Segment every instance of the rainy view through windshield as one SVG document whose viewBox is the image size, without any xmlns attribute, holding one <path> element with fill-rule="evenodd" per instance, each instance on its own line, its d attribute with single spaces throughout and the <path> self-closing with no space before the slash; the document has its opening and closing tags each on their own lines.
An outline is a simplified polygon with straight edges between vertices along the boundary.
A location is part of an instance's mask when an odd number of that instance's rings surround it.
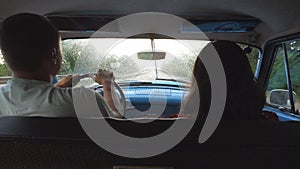
<svg viewBox="0 0 300 169">
<path fill-rule="evenodd" d="M 209 41 L 197 40 L 158 39 L 154 39 L 152 44 L 150 39 L 141 39 L 101 38 L 92 38 L 88 39 L 68 39 L 62 41 L 63 61 L 61 70 L 58 77 L 59 78 L 69 74 L 75 74 L 96 73 L 99 68 L 108 70 L 113 72 L 117 82 L 136 81 L 152 81 L 158 79 L 172 80 L 189 82 L 191 78 L 193 66 L 196 58 L 202 49 L 206 46 Z M 1 80 L 0 85 L 4 85 L 11 77 L 12 73 L 6 65 L 0 50 L 0 74 Z M 252 67 L 253 72 L 255 72 L 259 55 L 259 49 L 253 48 L 252 52 L 247 54 L 249 60 Z M 137 55 L 140 53 L 147 53 L 151 55 L 152 51 L 165 54 L 164 58 L 154 59 L 145 59 Z M 82 80 L 79 85 L 88 86 L 94 84 L 93 80 L 88 78 Z M 247 47 L 247 45 L 238 44 L 243 48 Z"/>
<path fill-rule="evenodd" d="M 62 48 L 64 56 L 63 65 L 60 73 L 61 75 L 75 73 L 92 73 L 96 72 L 98 68 L 105 69 L 113 72 L 117 82 L 130 81 L 151 81 L 159 79 L 185 81 L 190 81 L 192 69 L 196 58 L 201 50 L 209 41 L 189 40 L 159 39 L 155 39 L 152 41 L 149 39 L 71 39 L 62 41 Z M 164 54 L 163 58 L 155 59 L 150 59 L 146 57 L 152 57 L 154 51 Z M 197 49 L 193 47 L 197 45 Z M 87 83 L 86 81 L 81 83 Z"/>
</svg>

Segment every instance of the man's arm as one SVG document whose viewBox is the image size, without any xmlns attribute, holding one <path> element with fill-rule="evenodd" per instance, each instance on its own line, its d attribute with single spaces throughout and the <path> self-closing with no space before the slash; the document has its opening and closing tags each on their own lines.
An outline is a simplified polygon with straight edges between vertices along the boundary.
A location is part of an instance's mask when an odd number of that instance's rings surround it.
<svg viewBox="0 0 300 169">
<path fill-rule="evenodd" d="M 55 86 L 58 87 L 64 88 L 69 87 L 75 86 L 80 81 L 80 77 L 79 74 L 74 74 L 76 75 L 69 75 L 63 78 L 56 83 Z"/>
<path fill-rule="evenodd" d="M 96 75 L 91 74 L 90 77 L 94 79 L 94 81 L 98 83 L 103 85 L 104 97 L 105 100 L 109 106 L 112 111 L 112 116 L 118 118 L 122 118 L 123 116 L 123 114 L 121 108 L 121 104 L 119 99 L 114 88 L 114 78 L 113 73 L 105 70 L 101 70 L 101 68 Z M 61 87 L 63 88 L 75 86 L 80 80 L 81 76 L 77 74 L 75 75 L 69 75 L 59 81 L 54 85 L 57 87 Z"/>
<path fill-rule="evenodd" d="M 104 97 L 104 98 L 111 109 L 112 109 L 113 113 L 113 117 L 115 117 L 120 118 L 124 116 L 120 113 L 122 112 L 121 108 L 121 104 L 119 99 L 114 88 L 114 78 L 113 73 L 105 70 L 102 70 L 100 69 L 95 77 L 93 74 L 92 77 L 95 81 L 96 82 L 103 85 Z"/>
</svg>

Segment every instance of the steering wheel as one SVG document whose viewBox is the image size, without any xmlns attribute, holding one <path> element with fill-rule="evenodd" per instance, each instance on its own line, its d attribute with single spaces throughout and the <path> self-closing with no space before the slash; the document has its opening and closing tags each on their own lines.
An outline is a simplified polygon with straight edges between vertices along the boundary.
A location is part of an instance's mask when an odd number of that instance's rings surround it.
<svg viewBox="0 0 300 169">
<path fill-rule="evenodd" d="M 116 94 L 121 98 L 119 98 L 121 106 L 121 110 L 123 111 L 123 115 L 127 107 L 125 94 L 124 93 L 123 91 L 117 82 L 113 81 L 115 89 L 117 90 L 119 94 Z M 84 79 L 85 78 L 90 77 L 90 74 L 82 74 L 81 76 L 80 74 L 80 79 Z M 98 90 L 99 88 L 100 87 L 96 87 L 95 89 L 94 87 L 94 90 Z M 103 95 L 103 91 L 101 89 L 100 93 Z"/>
<path fill-rule="evenodd" d="M 114 85 L 117 91 L 118 91 L 120 95 L 120 100 L 119 98 L 122 107 L 121 108 L 122 112 L 123 110 L 123 115 L 127 107 L 125 94 L 124 93 L 123 91 L 117 82 L 113 81 L 114 83 Z"/>
</svg>

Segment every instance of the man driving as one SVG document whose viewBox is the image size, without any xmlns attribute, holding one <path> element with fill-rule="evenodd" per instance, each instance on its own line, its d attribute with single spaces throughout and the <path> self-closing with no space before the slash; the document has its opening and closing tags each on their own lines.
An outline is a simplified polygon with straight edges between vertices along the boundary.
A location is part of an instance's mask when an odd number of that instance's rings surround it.
<svg viewBox="0 0 300 169">
<path fill-rule="evenodd" d="M 0 42 L 3 55 L 6 63 L 12 72 L 13 78 L 8 81 L 6 85 L 0 88 L 0 101 L 1 107 L 0 112 L 0 116 L 34 116 L 57 117 L 62 117 L 75 116 L 74 99 L 74 93 L 78 98 L 85 94 L 92 94 L 96 99 L 100 109 L 107 111 L 107 116 L 116 117 L 123 117 L 120 113 L 120 103 L 113 88 L 113 82 L 114 78 L 112 73 L 108 71 L 100 69 L 97 74 L 92 76 L 96 83 L 103 84 L 104 98 L 99 94 L 87 88 L 70 88 L 81 80 L 79 75 L 69 75 L 61 80 L 55 85 L 52 84 L 53 79 L 59 72 L 62 62 L 62 56 L 59 31 L 45 18 L 36 14 L 24 13 L 20 13 L 9 17 L 4 20 L 1 26 Z"/>
</svg>

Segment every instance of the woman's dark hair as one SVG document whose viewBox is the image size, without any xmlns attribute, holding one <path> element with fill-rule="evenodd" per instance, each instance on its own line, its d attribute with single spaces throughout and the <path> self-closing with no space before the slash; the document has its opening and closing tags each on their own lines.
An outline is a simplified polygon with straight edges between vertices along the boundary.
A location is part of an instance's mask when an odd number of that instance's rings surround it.
<svg viewBox="0 0 300 169">
<path fill-rule="evenodd" d="M 261 117 L 261 112 L 265 102 L 265 96 L 263 91 L 256 83 L 250 64 L 244 51 L 236 44 L 232 42 L 228 41 L 217 41 L 207 45 L 213 45 L 221 60 L 224 68 L 226 78 L 227 90 L 227 97 L 224 111 L 222 119 L 227 120 L 257 120 Z M 211 86 L 208 74 L 206 70 L 204 65 L 201 60 L 202 54 L 208 52 L 201 52 L 194 65 L 193 74 L 195 78 L 195 81 L 197 84 L 200 96 L 200 104 L 199 115 L 202 117 L 206 117 L 209 110 L 211 98 Z M 207 47 L 202 50 L 210 50 Z M 193 81 L 192 84 L 193 87 Z"/>
<path fill-rule="evenodd" d="M 4 20 L 2 24 L 0 38 L 1 49 L 5 60 L 9 67 L 14 71 L 34 71 L 40 66 L 42 59 L 46 56 L 50 49 L 58 47 L 59 39 L 59 35 L 58 31 L 47 19 L 42 16 L 34 14 L 28 13 L 21 13 L 9 17 Z"/>
</svg>

